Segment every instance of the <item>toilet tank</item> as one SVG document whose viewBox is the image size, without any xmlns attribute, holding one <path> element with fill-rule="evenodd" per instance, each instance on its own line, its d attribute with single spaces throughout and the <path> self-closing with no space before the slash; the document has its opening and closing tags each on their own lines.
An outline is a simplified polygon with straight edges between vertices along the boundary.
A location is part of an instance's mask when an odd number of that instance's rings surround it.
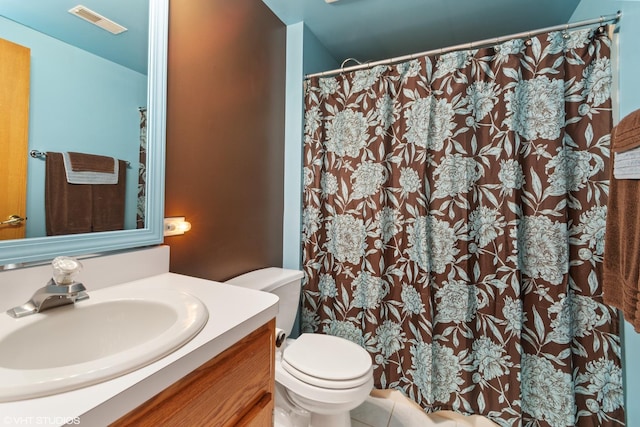
<svg viewBox="0 0 640 427">
<path fill-rule="evenodd" d="M 233 285 L 276 294 L 279 298 L 279 311 L 276 317 L 276 327 L 283 330 L 288 335 L 291 333 L 298 310 L 301 288 L 301 281 L 303 277 L 303 271 L 271 267 L 248 272 L 224 282 Z"/>
</svg>

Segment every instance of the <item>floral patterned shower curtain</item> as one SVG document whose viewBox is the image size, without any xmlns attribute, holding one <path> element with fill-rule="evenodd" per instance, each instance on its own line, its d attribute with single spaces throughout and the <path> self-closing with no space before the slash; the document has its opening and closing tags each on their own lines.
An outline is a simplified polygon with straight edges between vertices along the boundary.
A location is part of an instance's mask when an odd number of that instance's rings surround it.
<svg viewBox="0 0 640 427">
<path fill-rule="evenodd" d="M 399 389 L 429 411 L 444 409 L 484 415 L 503 426 L 605 426 L 625 423 L 617 313 L 602 301 L 601 279 L 607 192 L 610 131 L 612 127 L 610 42 L 603 28 L 550 33 L 524 40 L 513 40 L 492 47 L 457 52 L 325 78 L 315 78 L 305 83 L 303 254 L 304 272 L 302 330 L 346 337 L 369 351 L 374 362 L 376 387 Z"/>
<path fill-rule="evenodd" d="M 147 153 L 147 111 L 146 107 L 139 107 L 140 119 L 140 135 L 139 142 L 140 146 L 139 153 L 138 193 L 137 204 L 137 213 L 136 228 L 140 229 L 145 227 L 146 188 L 146 175 Z"/>
</svg>

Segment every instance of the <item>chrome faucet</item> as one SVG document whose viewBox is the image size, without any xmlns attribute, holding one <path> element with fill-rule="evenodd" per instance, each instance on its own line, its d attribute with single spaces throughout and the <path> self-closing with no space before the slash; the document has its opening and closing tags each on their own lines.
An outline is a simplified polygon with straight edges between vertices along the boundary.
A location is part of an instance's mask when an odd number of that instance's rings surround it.
<svg viewBox="0 0 640 427">
<path fill-rule="evenodd" d="M 45 286 L 37 290 L 33 295 L 30 300 L 23 304 L 15 307 L 7 311 L 7 314 L 15 318 L 22 317 L 40 312 L 56 307 L 71 304 L 89 298 L 84 285 L 74 280 L 73 276 L 79 272 L 82 266 L 80 262 L 75 259 L 67 257 L 58 257 L 53 260 L 52 265 L 54 272 L 53 276 Z"/>
</svg>

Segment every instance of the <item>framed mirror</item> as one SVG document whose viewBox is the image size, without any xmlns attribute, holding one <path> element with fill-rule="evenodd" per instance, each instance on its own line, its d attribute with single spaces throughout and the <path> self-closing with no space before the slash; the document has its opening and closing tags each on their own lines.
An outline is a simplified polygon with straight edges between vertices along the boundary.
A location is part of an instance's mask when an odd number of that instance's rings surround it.
<svg viewBox="0 0 640 427">
<path fill-rule="evenodd" d="M 0 240 L 0 266 L 47 260 L 59 255 L 73 255 L 94 254 L 117 250 L 159 244 L 163 239 L 165 137 L 167 40 L 168 28 L 168 0 L 122 0 L 108 3 L 121 3 L 131 8 L 142 7 L 148 12 L 148 30 L 144 38 L 149 40 L 145 52 L 140 52 L 135 72 L 146 78 L 142 85 L 146 84 L 146 105 L 139 105 L 141 111 L 146 108 L 146 125 L 142 133 L 140 111 L 127 112 L 137 117 L 139 137 L 135 143 L 146 142 L 146 184 L 140 206 L 134 206 L 134 217 L 136 210 L 144 212 L 143 221 L 136 224 L 135 217 L 132 226 L 130 219 L 124 230 L 50 236 L 37 232 L 22 238 Z M 89 121 L 98 116 L 103 119 L 106 127 L 114 127 L 123 120 L 110 114 L 96 113 L 103 102 L 107 102 L 103 96 L 96 96 L 95 101 L 96 108 L 86 108 L 71 119 L 58 120 L 58 125 L 62 132 L 85 120 Z M 30 151 L 58 151 L 53 144 L 65 142 L 64 133 L 55 135 L 51 132 L 32 133 L 30 128 L 29 147 L 23 156 L 28 156 Z M 99 71 L 92 74 L 94 84 L 90 87 L 74 88 L 73 82 L 63 87 L 70 92 L 59 95 L 61 105 L 73 102 L 73 89 L 91 93 L 92 88 L 108 85 L 110 77 L 103 75 Z M 32 86 L 30 100 L 34 99 L 33 90 L 45 91 L 49 88 L 61 88 L 61 79 L 51 73 L 38 81 L 39 87 Z M 117 55 L 119 49 L 107 48 L 104 56 L 99 52 L 89 52 L 90 46 L 72 47 L 82 50 L 83 54 L 95 55 L 98 61 L 111 64 L 112 59 L 106 59 L 110 54 Z M 97 124 L 92 130 L 86 131 L 81 143 L 86 144 L 102 135 Z M 65 42 L 61 36 L 53 36 L 31 23 L 25 26 L 24 32 L 37 30 L 56 42 Z M 37 168 L 43 178 L 45 163 L 42 159 L 30 158 L 28 172 Z M 22 8 L 31 11 L 40 8 L 39 0 L 7 0 L 17 4 L 34 3 Z M 31 55 L 32 79 L 35 67 L 42 66 L 43 59 L 33 51 Z M 79 3 L 69 0 L 55 0 L 61 3 L 65 13 Z M 99 149 L 89 148 L 83 151 L 106 155 L 105 146 L 110 144 L 102 143 Z M 21 16 L 0 16 L 0 24 L 3 19 L 19 25 Z M 126 178 L 138 181 L 138 167 L 136 163 Z M 93 28 L 80 37 L 80 43 L 90 43 Z M 42 215 L 42 207 L 28 209 L 25 215 Z M 37 117 L 55 116 L 55 105 Z M 125 70 L 128 66 L 118 63 L 109 67 Z M 75 58 L 59 55 L 75 66 Z M 85 25 L 92 25 L 76 17 L 70 16 Z M 31 104 L 32 113 L 39 107 Z M 0 9 L 0 15 L 7 13 Z M 76 148 L 68 151 L 81 151 Z"/>
</svg>

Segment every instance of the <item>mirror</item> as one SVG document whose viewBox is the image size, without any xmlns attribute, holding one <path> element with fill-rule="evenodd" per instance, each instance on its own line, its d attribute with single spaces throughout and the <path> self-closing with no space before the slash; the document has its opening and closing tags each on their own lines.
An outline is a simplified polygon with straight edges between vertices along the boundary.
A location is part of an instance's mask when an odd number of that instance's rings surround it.
<svg viewBox="0 0 640 427">
<path fill-rule="evenodd" d="M 146 172 L 146 197 L 144 201 L 145 222 L 143 229 L 127 226 L 126 230 L 44 237 L 40 236 L 0 241 L 0 265 L 17 264 L 28 262 L 47 260 L 59 255 L 71 255 L 92 254 L 162 243 L 162 227 L 164 204 L 165 115 L 166 111 L 166 70 L 168 22 L 168 0 L 148 0 L 149 23 L 148 30 L 148 48 L 146 92 L 146 135 L 147 149 Z M 44 170 L 44 162 L 40 159 L 29 158 L 29 167 Z M 39 149 L 33 145 L 48 138 L 48 135 L 40 135 L 38 142 L 29 137 L 30 145 L 28 150 Z M 64 5 L 71 4 L 64 12 L 79 3 L 68 0 L 60 0 Z M 61 82 L 53 75 L 48 85 L 54 86 Z M 107 126 L 114 126 L 113 117 L 106 117 Z M 104 80 L 96 77 L 94 85 L 107 84 Z M 59 123 L 64 130 L 75 123 Z M 32 55 L 32 67 L 37 66 L 38 58 Z M 91 111 L 83 111 L 87 119 L 93 117 Z M 124 0 L 127 5 L 141 1 Z M 73 122 L 84 120 L 82 116 L 78 116 Z M 81 37 L 88 42 L 88 32 Z M 53 144 L 53 139 L 62 139 L 56 135 L 48 143 Z M 84 91 L 90 91 L 92 87 L 84 87 Z M 31 10 L 41 6 L 30 5 Z M 75 148 L 68 151 L 83 151 Z M 14 17 L 13 21 L 18 21 L 20 17 Z M 89 132 L 86 139 L 92 139 Z M 27 0 L 17 0 L 23 4 Z M 40 0 L 29 0 L 36 3 Z M 143 1 L 145 9 L 147 2 Z M 80 19 L 69 15 L 73 19 Z M 137 181 L 137 176 L 132 177 Z"/>
</svg>

